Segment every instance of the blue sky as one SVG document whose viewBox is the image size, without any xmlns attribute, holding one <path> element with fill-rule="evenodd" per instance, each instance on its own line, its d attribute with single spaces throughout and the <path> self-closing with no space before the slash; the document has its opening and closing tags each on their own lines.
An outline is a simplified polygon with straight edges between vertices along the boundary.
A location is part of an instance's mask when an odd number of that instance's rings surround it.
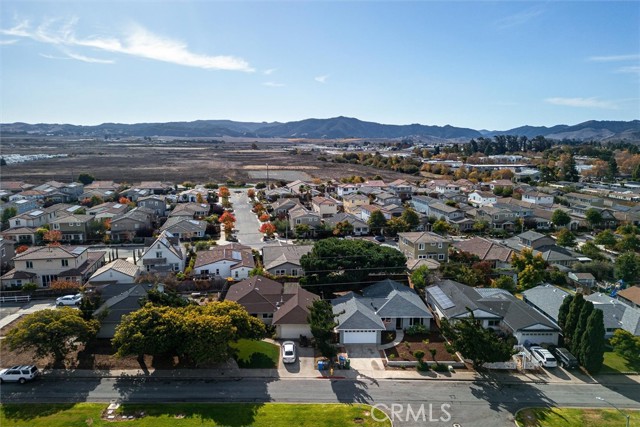
<svg viewBox="0 0 640 427">
<path fill-rule="evenodd" d="M 382 123 L 444 125 L 503 130 L 522 125 L 574 124 L 588 120 L 630 120 L 640 118 L 640 2 L 490 1 L 461 2 L 307 1 L 286 2 L 146 1 L 1 1 L 0 6 L 0 121 L 50 122 L 83 124 L 182 121 L 202 119 L 227 119 L 243 121 L 286 121 L 344 115 Z"/>
</svg>

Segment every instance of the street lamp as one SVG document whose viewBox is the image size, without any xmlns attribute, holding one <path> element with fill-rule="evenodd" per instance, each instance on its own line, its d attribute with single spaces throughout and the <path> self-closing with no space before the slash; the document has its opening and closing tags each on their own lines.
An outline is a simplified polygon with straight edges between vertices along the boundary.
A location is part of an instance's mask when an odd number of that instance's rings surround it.
<svg viewBox="0 0 640 427">
<path fill-rule="evenodd" d="M 629 427 L 630 425 L 630 415 L 629 415 L 625 413 L 620 409 L 617 406 L 601 397 L 595 397 L 595 399 L 606 402 L 608 404 L 614 408 L 623 415 L 626 419 L 626 427 Z"/>
</svg>

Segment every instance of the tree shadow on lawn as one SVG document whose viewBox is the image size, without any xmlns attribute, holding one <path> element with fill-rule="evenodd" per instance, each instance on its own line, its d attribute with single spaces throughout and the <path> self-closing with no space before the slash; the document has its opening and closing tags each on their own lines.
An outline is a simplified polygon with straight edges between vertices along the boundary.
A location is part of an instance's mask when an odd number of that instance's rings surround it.
<svg viewBox="0 0 640 427">
<path fill-rule="evenodd" d="M 211 423 L 212 421 L 216 425 L 235 427 L 249 426 L 255 424 L 255 418 L 264 403 L 214 403 L 206 404 L 190 403 L 168 404 L 140 404 L 126 403 L 120 406 L 120 413 L 124 415 L 129 415 L 138 416 L 142 413 L 146 416 L 173 418 L 189 418 L 200 419 L 203 424 Z"/>
<path fill-rule="evenodd" d="M 272 369 L 276 368 L 273 361 L 270 357 L 263 353 L 254 352 L 250 355 L 249 359 L 237 357 L 236 360 L 238 364 L 239 368 L 267 369 Z"/>
<path fill-rule="evenodd" d="M 503 379 L 507 379 L 488 371 L 480 372 L 481 377 L 470 384 L 471 392 L 476 398 L 481 399 L 487 402 L 491 410 L 497 412 L 506 411 L 514 414 L 521 408 L 530 406 L 537 407 L 551 407 L 555 406 L 555 401 L 550 398 L 541 390 L 530 383 L 524 382 L 516 376 L 508 376 L 508 382 Z"/>
<path fill-rule="evenodd" d="M 57 404 L 46 404 L 4 403 L 4 401 L 0 409 L 6 419 L 16 421 L 28 421 L 37 418 L 50 416 L 71 409 L 76 403 Z"/>
</svg>

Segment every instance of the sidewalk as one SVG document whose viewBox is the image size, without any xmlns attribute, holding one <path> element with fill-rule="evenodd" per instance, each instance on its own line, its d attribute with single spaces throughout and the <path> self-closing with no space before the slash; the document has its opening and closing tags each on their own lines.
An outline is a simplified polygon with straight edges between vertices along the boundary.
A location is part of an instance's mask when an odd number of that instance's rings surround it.
<svg viewBox="0 0 640 427">
<path fill-rule="evenodd" d="M 608 375 L 599 376 L 597 382 L 593 380 L 587 381 L 577 378 L 573 378 L 569 380 L 549 377 L 547 375 L 493 372 L 482 375 L 472 371 L 462 370 L 452 373 L 440 373 L 432 371 L 424 372 L 418 372 L 414 370 L 390 370 L 366 372 L 360 372 L 353 370 L 334 370 L 332 377 L 328 371 L 315 371 L 315 375 L 305 374 L 286 376 L 280 376 L 277 369 L 237 369 L 187 369 L 165 370 L 119 370 L 102 371 L 82 370 L 66 370 L 56 369 L 43 371 L 44 379 L 77 378 L 116 378 L 129 379 L 133 378 L 190 380 L 207 379 L 232 380 L 251 379 L 259 378 L 272 381 L 289 380 L 329 379 L 334 380 L 358 380 L 375 382 L 382 380 L 454 381 L 477 382 L 494 382 L 510 384 L 525 383 L 537 383 L 594 384 L 598 383 L 607 384 L 627 383 L 631 381 L 640 384 L 640 376 Z"/>
</svg>

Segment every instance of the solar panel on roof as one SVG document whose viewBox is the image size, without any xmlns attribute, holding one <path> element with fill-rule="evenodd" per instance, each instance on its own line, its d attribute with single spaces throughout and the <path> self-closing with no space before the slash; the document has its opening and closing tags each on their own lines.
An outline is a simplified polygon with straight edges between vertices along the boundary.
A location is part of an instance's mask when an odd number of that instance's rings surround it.
<svg viewBox="0 0 640 427">
<path fill-rule="evenodd" d="M 454 307 L 455 305 L 444 293 L 439 287 L 435 287 L 428 290 L 429 293 L 440 307 L 445 310 Z"/>
</svg>

